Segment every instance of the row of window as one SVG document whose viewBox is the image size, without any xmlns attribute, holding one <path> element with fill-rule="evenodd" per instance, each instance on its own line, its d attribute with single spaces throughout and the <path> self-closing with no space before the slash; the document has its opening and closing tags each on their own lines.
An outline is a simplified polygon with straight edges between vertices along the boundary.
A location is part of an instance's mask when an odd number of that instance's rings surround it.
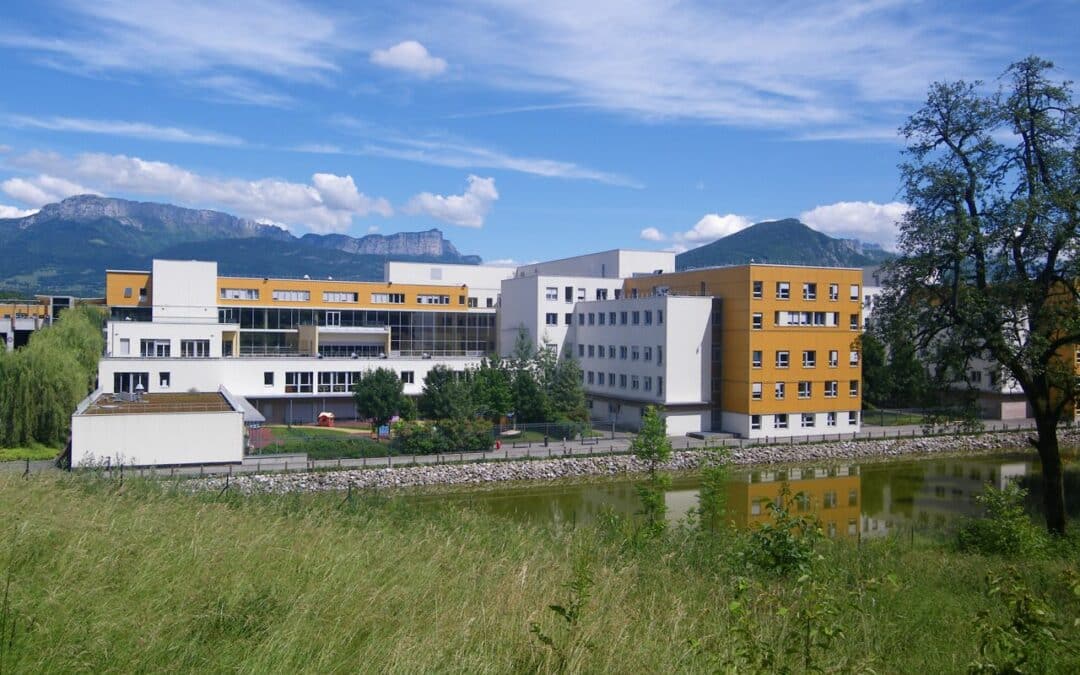
<svg viewBox="0 0 1080 675">
<path fill-rule="evenodd" d="M 836 327 L 840 325 L 840 314 L 835 312 L 783 311 L 775 311 L 774 316 L 774 326 L 782 327 L 801 326 L 828 327 Z M 764 325 L 764 315 L 760 313 L 753 313 L 751 325 L 753 330 L 762 330 Z M 849 330 L 859 330 L 861 323 L 861 314 L 849 314 Z"/>
<path fill-rule="evenodd" d="M 307 290 L 275 289 L 272 293 L 272 300 L 284 302 L 310 302 L 312 293 Z M 221 288 L 220 297 L 227 300 L 260 300 L 260 290 L 249 288 Z M 324 303 L 359 303 L 359 293 L 342 291 L 324 291 L 321 296 Z M 371 293 L 371 304 L 404 304 L 407 296 L 403 293 Z M 451 297 L 447 295 L 417 294 L 416 300 L 418 304 L 451 305 Z M 476 298 L 459 295 L 457 304 L 477 307 L 478 303 Z M 493 298 L 487 298 L 487 306 L 492 307 L 494 303 Z"/>
<path fill-rule="evenodd" d="M 578 358 L 596 358 L 623 359 L 653 361 L 654 348 L 649 345 L 642 346 L 634 345 L 621 345 L 617 347 L 613 345 L 592 345 L 578 344 Z M 657 365 L 663 365 L 664 349 L 662 345 L 656 345 L 655 352 Z"/>
<path fill-rule="evenodd" d="M 776 350 L 775 355 L 775 368 L 790 368 L 790 352 L 786 350 Z M 802 368 L 815 368 L 817 363 L 817 350 L 803 350 L 802 355 Z M 763 351 L 753 349 L 751 365 L 755 370 L 763 367 Z M 827 364 L 832 369 L 838 366 L 838 350 L 829 350 Z M 857 366 L 859 362 L 859 352 L 852 349 L 849 353 L 849 366 Z"/>
<path fill-rule="evenodd" d="M 362 379 L 363 373 L 356 371 L 327 371 L 317 373 L 317 393 L 346 393 L 351 391 L 354 385 Z M 285 373 L 285 393 L 313 393 L 313 387 L 314 373 L 307 371 L 290 371 Z M 415 371 L 400 371 L 400 378 L 403 383 L 410 384 L 415 382 Z M 275 381 L 275 373 L 271 371 L 264 371 L 264 386 L 273 388 Z"/>
<path fill-rule="evenodd" d="M 171 340 L 167 339 L 140 339 L 140 356 L 147 358 L 171 358 Z M 210 358 L 210 340 L 194 339 L 194 340 L 180 340 L 180 358 Z M 118 356 L 131 356 L 131 342 L 129 338 L 120 338 L 118 348 Z"/>
<path fill-rule="evenodd" d="M 656 324 L 664 324 L 664 310 L 635 310 L 630 311 L 592 312 L 578 314 L 578 325 L 654 325 L 654 315 Z M 558 326 L 558 313 L 546 313 L 545 322 L 547 326 Z M 565 325 L 573 325 L 573 313 L 566 313 L 564 317 Z"/>
<path fill-rule="evenodd" d="M 644 376 L 610 373 L 589 370 L 583 372 L 583 380 L 586 385 L 591 385 L 634 390 L 641 390 L 652 393 L 654 378 L 650 376 Z M 664 376 L 657 376 L 655 395 L 661 398 L 664 394 Z"/>
<path fill-rule="evenodd" d="M 791 418 L 797 419 L 799 423 L 799 428 L 810 429 L 817 427 L 817 413 L 802 413 L 794 414 L 780 413 L 771 416 L 772 429 L 790 429 Z M 750 416 L 750 430 L 763 430 L 763 424 L 763 415 L 756 414 Z M 824 427 L 837 427 L 838 413 L 833 412 L 826 412 Z M 852 427 L 859 424 L 859 411 L 847 411 L 847 424 Z"/>
<path fill-rule="evenodd" d="M 777 281 L 775 285 L 775 299 L 789 300 L 791 296 L 791 283 L 787 281 Z M 818 298 L 818 283 L 806 282 L 802 284 L 802 299 L 812 301 Z M 752 294 L 755 299 L 764 298 L 764 282 L 756 279 L 752 284 Z M 840 296 L 840 285 L 832 282 L 828 287 L 828 300 L 833 301 L 838 301 Z M 860 299 L 860 286 L 852 283 L 849 287 L 849 299 L 857 301 Z"/>
<path fill-rule="evenodd" d="M 813 395 L 813 383 L 809 381 L 797 381 L 797 398 L 802 399 L 810 399 Z M 824 381 L 823 391 L 825 398 L 837 398 L 839 389 L 839 381 L 835 380 Z M 780 381 L 774 383 L 774 399 L 779 400 L 785 399 L 787 390 L 786 382 Z M 751 400 L 763 400 L 763 382 L 751 382 Z M 859 396 L 859 380 L 849 380 L 849 397 L 855 397 Z"/>
<path fill-rule="evenodd" d="M 570 303 L 586 300 L 586 288 L 567 286 L 564 289 L 564 301 Z M 545 299 L 549 301 L 558 301 L 559 297 L 559 287 L 545 287 Z M 608 300 L 608 289 L 604 288 L 597 288 L 595 291 L 595 300 Z M 621 289 L 614 289 L 614 299 L 621 299 Z"/>
</svg>

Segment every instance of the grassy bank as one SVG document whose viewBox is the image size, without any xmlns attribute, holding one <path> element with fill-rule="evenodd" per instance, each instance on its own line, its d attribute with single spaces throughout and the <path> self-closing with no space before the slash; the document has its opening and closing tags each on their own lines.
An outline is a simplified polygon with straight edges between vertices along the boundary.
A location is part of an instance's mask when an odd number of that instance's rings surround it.
<svg viewBox="0 0 1080 675">
<path fill-rule="evenodd" d="M 6 461 L 29 460 L 33 461 L 42 460 L 50 460 L 56 457 L 60 452 L 59 448 L 35 443 L 28 446 L 22 447 L 0 447 L 0 462 Z"/>
<path fill-rule="evenodd" d="M 15 637 L 0 649 L 0 670 L 8 672 L 197 670 L 259 672 L 511 672 L 515 671 L 714 672 L 734 664 L 739 670 L 805 668 L 806 648 L 815 667 L 884 672 L 958 672 L 978 656 L 978 614 L 985 610 L 988 622 L 1005 621 L 1005 603 L 983 592 L 986 574 L 1004 574 L 1011 564 L 999 558 L 956 553 L 938 542 L 902 539 L 855 544 L 824 542 L 809 578 L 780 577 L 746 566 L 746 536 L 705 537 L 688 530 L 672 532 L 667 541 L 631 546 L 615 523 L 598 528 L 539 528 L 456 508 L 437 510 L 366 495 L 344 502 L 341 495 L 248 498 L 170 493 L 158 486 L 128 481 L 123 487 L 86 476 L 37 476 L 28 481 L 0 476 L 0 572 L 8 581 L 7 609 L 0 608 L 0 624 Z M 1067 576 L 1076 547 L 1018 565 L 1019 578 L 1061 621 L 1042 669 L 1064 673 L 1080 670 L 1080 630 L 1072 624 L 1080 609 Z M 547 606 L 560 605 L 575 618 L 571 624 Z M 532 623 L 553 644 L 545 645 L 530 628 Z"/>
</svg>

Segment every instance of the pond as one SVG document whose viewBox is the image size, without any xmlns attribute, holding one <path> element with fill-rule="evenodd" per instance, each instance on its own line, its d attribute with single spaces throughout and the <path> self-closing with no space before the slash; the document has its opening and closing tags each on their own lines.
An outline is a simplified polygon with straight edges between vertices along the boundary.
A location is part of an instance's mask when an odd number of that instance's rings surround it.
<svg viewBox="0 0 1080 675">
<path fill-rule="evenodd" d="M 742 528 L 767 519 L 767 500 L 776 498 L 785 481 L 793 494 L 804 493 L 809 509 L 817 514 L 827 535 L 835 537 L 879 537 L 915 529 L 949 529 L 961 518 L 982 512 L 975 498 L 989 484 L 999 488 L 1014 480 L 1029 491 L 1028 506 L 1034 518 L 1040 514 L 1042 487 L 1038 458 L 1032 453 L 1010 454 L 918 459 L 897 462 L 827 463 L 748 470 L 733 467 L 727 490 L 727 516 Z M 433 505 L 451 502 L 502 516 L 539 523 L 589 524 L 607 510 L 631 517 L 642 508 L 634 486 L 640 481 L 621 479 L 473 489 L 415 498 Z M 665 496 L 670 521 L 685 518 L 698 505 L 698 476 L 676 476 Z M 1066 460 L 1066 504 L 1072 519 L 1080 515 L 1080 468 L 1072 454 Z"/>
</svg>

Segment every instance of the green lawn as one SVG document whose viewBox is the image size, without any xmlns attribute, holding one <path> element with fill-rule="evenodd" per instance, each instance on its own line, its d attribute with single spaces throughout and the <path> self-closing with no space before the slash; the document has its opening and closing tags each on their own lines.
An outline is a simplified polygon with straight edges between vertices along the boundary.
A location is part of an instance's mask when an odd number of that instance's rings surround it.
<svg viewBox="0 0 1080 675">
<path fill-rule="evenodd" d="M 349 438 L 358 435 L 363 435 L 363 431 L 359 434 L 351 433 L 342 429 L 312 426 L 275 426 L 269 427 L 274 438 L 282 441 L 297 440 L 301 440 L 313 438 Z"/>
<path fill-rule="evenodd" d="M 57 448 L 34 443 L 29 447 L 0 448 L 0 461 L 4 461 L 29 460 L 33 461 L 40 460 L 50 460 L 56 457 L 60 450 Z"/>
<path fill-rule="evenodd" d="M 864 410 L 862 414 L 863 423 L 868 425 L 885 426 L 920 425 L 924 422 L 925 415 L 919 413 L 897 412 L 892 411 L 872 410 Z"/>
<path fill-rule="evenodd" d="M 437 509 L 371 494 L 244 498 L 230 492 L 190 495 L 169 486 L 71 475 L 0 477 L 0 574 L 9 588 L 0 622 L 6 636 L 0 654 L 2 672 L 458 672 L 462 673 L 551 672 L 885 672 L 963 673 L 979 654 L 979 626 L 1009 626 L 1006 600 L 983 592 L 986 575 L 1014 575 L 1055 621 L 1048 638 L 1031 639 L 1025 672 L 1080 673 L 1080 599 L 1073 591 L 1077 573 L 1077 543 L 1023 562 L 956 552 L 949 544 L 904 536 L 856 542 L 822 542 L 807 575 L 776 576 L 746 564 L 747 535 L 706 535 L 688 527 L 636 544 L 614 520 L 598 527 L 534 526 L 453 505 Z M 573 622 L 563 620 L 551 604 L 572 612 Z"/>
</svg>

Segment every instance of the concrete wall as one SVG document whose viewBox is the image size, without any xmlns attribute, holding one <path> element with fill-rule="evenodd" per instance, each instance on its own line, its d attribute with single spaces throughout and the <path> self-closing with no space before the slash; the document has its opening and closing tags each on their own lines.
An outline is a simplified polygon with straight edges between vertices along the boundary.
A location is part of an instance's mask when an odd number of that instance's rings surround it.
<svg viewBox="0 0 1080 675">
<path fill-rule="evenodd" d="M 384 281 L 400 284 L 444 284 L 454 286 L 467 285 L 470 297 L 476 297 L 479 309 L 498 307 L 501 288 L 501 282 L 514 276 L 515 268 L 486 265 L 469 265 L 387 261 L 384 267 Z"/>
<path fill-rule="evenodd" d="M 216 323 L 218 319 L 217 262 L 154 260 L 152 275 L 153 293 L 152 297 L 154 321 L 179 321 Z"/>
<path fill-rule="evenodd" d="M 609 298 L 613 298 L 617 289 L 621 289 L 621 280 L 593 277 L 542 276 L 517 277 L 503 281 L 499 323 L 499 353 L 503 356 L 509 356 L 512 352 L 518 333 L 519 326 L 524 325 L 538 347 L 545 337 L 556 345 L 560 354 L 567 340 L 573 341 L 569 334 L 577 320 L 576 313 L 581 311 L 575 308 L 581 302 L 595 301 L 598 290 L 603 289 Z M 555 314 L 555 325 L 547 325 L 547 314 Z M 566 288 L 572 288 L 572 300 L 566 301 Z M 555 299 L 548 299 L 548 288 L 555 289 Z"/>
<path fill-rule="evenodd" d="M 240 327 L 235 324 L 216 324 L 216 313 L 214 324 L 195 323 L 171 323 L 167 321 L 141 322 L 111 321 L 107 323 L 105 332 L 106 342 L 105 355 L 113 357 L 140 357 L 141 339 L 170 340 L 170 352 L 175 358 L 181 355 L 181 340 L 209 340 L 210 358 L 222 357 L 222 333 L 235 333 Z M 123 353 L 123 339 L 128 340 L 128 354 Z"/>
<path fill-rule="evenodd" d="M 72 419 L 72 466 L 78 468 L 99 465 L 108 460 L 114 467 L 120 464 L 139 466 L 185 464 L 238 463 L 242 461 L 244 448 L 242 412 L 224 412 L 200 413 L 75 415 Z"/>
<path fill-rule="evenodd" d="M 567 258 L 524 265 L 517 268 L 517 276 L 531 276 L 544 275 L 611 278 L 616 279 L 628 277 L 638 274 L 649 274 L 659 270 L 671 273 L 675 268 L 675 256 L 674 252 L 654 251 L 642 251 L 617 249 Z"/>
</svg>

